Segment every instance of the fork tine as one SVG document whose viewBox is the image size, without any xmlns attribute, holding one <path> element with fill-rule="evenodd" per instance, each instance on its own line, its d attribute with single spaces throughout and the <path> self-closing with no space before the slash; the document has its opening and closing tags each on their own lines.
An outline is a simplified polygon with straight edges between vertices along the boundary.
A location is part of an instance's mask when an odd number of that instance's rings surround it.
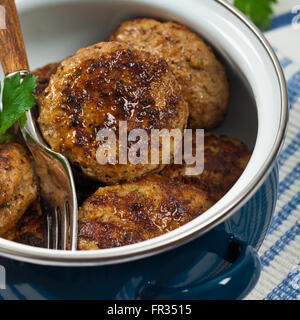
<svg viewBox="0 0 300 320">
<path fill-rule="evenodd" d="M 69 201 L 66 201 L 65 204 L 66 224 L 67 240 L 66 238 L 67 244 L 67 250 L 72 250 L 72 230 L 71 223 L 70 210 Z"/>
<path fill-rule="evenodd" d="M 46 247 L 49 249 L 53 249 L 53 244 L 52 240 L 53 242 L 52 235 L 52 225 L 53 217 L 49 214 L 47 214 L 47 240 L 46 238 L 47 242 Z"/>
<path fill-rule="evenodd" d="M 59 209 L 60 213 L 60 245 L 59 249 L 64 250 L 68 249 L 67 248 L 67 241 L 68 227 L 67 229 L 68 224 L 67 219 L 66 205 L 65 203 L 63 208 L 60 207 Z"/>
<path fill-rule="evenodd" d="M 51 218 L 47 218 L 48 238 L 48 248 L 54 249 L 73 250 L 77 250 L 77 243 L 78 207 L 75 183 L 71 167 L 67 159 L 62 155 L 53 151 L 46 146 L 40 134 L 37 126 L 35 117 L 31 114 L 32 110 L 26 112 L 27 121 L 24 128 L 22 128 L 22 133 L 27 145 L 31 152 L 35 161 L 35 170 L 40 182 L 41 198 L 46 203 L 43 212 L 50 212 Z"/>
<path fill-rule="evenodd" d="M 52 226 L 52 232 L 53 242 L 52 240 L 53 245 L 53 249 L 56 249 L 56 251 L 59 247 L 59 235 L 60 225 L 58 207 L 54 209 L 54 214 Z"/>
<path fill-rule="evenodd" d="M 47 214 L 47 248 L 50 249 L 63 250 L 67 250 L 67 237 L 71 228 L 68 227 L 70 222 L 68 207 L 67 203 L 65 203 L 64 208 L 58 207 L 52 210 L 52 213 Z"/>
<path fill-rule="evenodd" d="M 69 249 L 73 251 L 77 249 L 77 227 L 78 229 L 77 220 L 77 201 L 74 201 L 74 198 L 73 201 L 69 202 L 69 201 L 66 202 L 68 215 L 67 214 L 69 222 L 68 227 L 69 225 L 69 231 L 70 247 Z"/>
</svg>

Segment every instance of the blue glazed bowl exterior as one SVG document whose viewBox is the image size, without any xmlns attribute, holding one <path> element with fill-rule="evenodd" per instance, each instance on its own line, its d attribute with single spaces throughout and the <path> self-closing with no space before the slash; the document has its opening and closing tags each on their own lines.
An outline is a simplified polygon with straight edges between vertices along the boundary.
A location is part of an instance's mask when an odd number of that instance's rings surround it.
<svg viewBox="0 0 300 320">
<path fill-rule="evenodd" d="M 275 206 L 277 196 L 278 168 L 275 166 L 262 185 L 250 200 L 232 216 L 220 225 L 192 242 L 167 252 L 133 262 L 97 267 L 72 268 L 68 267 L 47 267 L 0 258 L 0 264 L 6 269 L 6 278 L 5 289 L 0 289 L 0 298 L 5 299 L 241 299 L 251 291 L 258 279 L 260 271 L 260 265 L 256 252 L 259 248 L 266 234 Z"/>
</svg>

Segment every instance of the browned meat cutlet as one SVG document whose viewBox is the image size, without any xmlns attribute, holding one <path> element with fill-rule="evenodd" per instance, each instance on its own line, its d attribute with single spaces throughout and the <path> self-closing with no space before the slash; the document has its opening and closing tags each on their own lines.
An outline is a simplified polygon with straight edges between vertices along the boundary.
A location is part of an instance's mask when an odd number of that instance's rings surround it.
<svg viewBox="0 0 300 320">
<path fill-rule="evenodd" d="M 213 203 L 207 199 L 206 192 L 193 186 L 174 183 L 157 174 L 152 174 L 136 182 L 113 186 L 99 188 L 95 193 L 84 202 L 79 211 L 79 249 L 84 250 L 99 249 L 121 246 L 131 244 L 152 238 L 173 230 L 190 221 L 208 209 Z"/>
<path fill-rule="evenodd" d="M 40 202 L 38 198 L 26 211 L 20 219 L 14 228 L 7 234 L 6 238 L 13 241 L 20 243 L 37 247 L 46 247 L 46 220 L 45 215 L 42 214 Z"/>
<path fill-rule="evenodd" d="M 17 143 L 6 143 L 0 145 L 0 236 L 5 237 L 6 233 L 10 231 L 18 222 L 26 210 L 36 198 L 37 194 L 37 186 L 28 155 L 24 147 Z"/>
<path fill-rule="evenodd" d="M 207 210 L 227 192 L 239 178 L 246 166 L 251 154 L 248 148 L 240 141 L 208 132 L 205 136 L 205 156 L 204 171 L 199 176 L 185 176 L 186 165 L 170 165 L 159 174 L 152 174 L 138 181 L 121 185 L 100 188 L 89 198 L 85 201 L 79 211 L 79 249 L 84 250 L 108 248 L 131 244 L 152 238 L 175 229 L 190 221 Z"/>
<path fill-rule="evenodd" d="M 188 102 L 190 114 L 189 123 L 189 127 L 195 129 L 200 128 L 207 129 L 211 129 L 221 124 L 224 118 L 227 108 L 229 96 L 229 86 L 225 69 L 221 62 L 217 59 L 211 48 L 204 42 L 202 38 L 182 25 L 172 22 L 161 22 L 151 19 L 144 19 L 125 21 L 110 37 L 110 40 L 123 41 L 142 49 L 159 55 L 167 61 L 171 69 L 182 88 L 183 97 Z"/>
<path fill-rule="evenodd" d="M 212 133 L 206 133 L 204 137 L 204 171 L 199 175 L 185 175 L 186 164 L 181 165 L 175 164 L 167 166 L 161 173 L 164 177 L 167 177 L 178 183 L 192 185 L 206 191 L 210 199 L 214 202 L 216 202 L 224 196 L 231 188 L 242 174 L 251 156 L 251 152 L 245 144 L 236 139 L 230 138 Z M 195 136 L 193 136 L 193 153 L 195 156 Z"/>
<path fill-rule="evenodd" d="M 50 63 L 42 67 L 38 68 L 33 71 L 32 72 L 33 75 L 37 76 L 38 79 L 37 80 L 38 84 L 34 91 L 34 94 L 37 100 L 45 89 L 49 84 L 50 79 L 51 75 L 55 73 L 58 67 L 59 63 L 57 62 L 53 63 Z"/>
<path fill-rule="evenodd" d="M 40 114 L 39 125 L 44 137 L 53 149 L 67 156 L 72 163 L 78 164 L 86 175 L 108 184 L 112 184 L 122 181 L 130 181 L 146 174 L 160 171 L 165 166 L 161 164 L 136 164 L 100 165 L 96 159 L 96 152 L 100 144 L 96 139 L 97 132 L 101 129 L 110 129 L 117 132 L 119 128 L 119 121 L 127 121 L 127 131 L 134 129 L 144 129 L 150 133 L 151 129 L 178 129 L 182 131 L 186 127 L 188 115 L 188 106 L 182 97 L 180 87 L 172 73 L 170 72 L 166 61 L 150 53 L 135 49 L 125 43 L 107 42 L 79 50 L 77 54 L 61 62 L 55 74 L 51 76 L 49 85 L 39 99 Z M 119 146 L 117 136 L 117 151 Z"/>
</svg>

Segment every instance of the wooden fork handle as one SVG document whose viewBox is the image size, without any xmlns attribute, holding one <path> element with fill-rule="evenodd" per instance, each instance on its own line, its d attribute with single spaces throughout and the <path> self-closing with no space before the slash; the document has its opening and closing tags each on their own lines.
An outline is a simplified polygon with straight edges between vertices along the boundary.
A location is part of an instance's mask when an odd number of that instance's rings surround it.
<svg viewBox="0 0 300 320">
<path fill-rule="evenodd" d="M 14 0 L 0 0 L 0 6 L 3 6 L 0 9 L 5 11 L 6 25 L 4 29 L 0 29 L 0 61 L 5 75 L 9 74 L 13 72 L 24 70 L 29 70 L 28 62 L 19 20 Z"/>
</svg>

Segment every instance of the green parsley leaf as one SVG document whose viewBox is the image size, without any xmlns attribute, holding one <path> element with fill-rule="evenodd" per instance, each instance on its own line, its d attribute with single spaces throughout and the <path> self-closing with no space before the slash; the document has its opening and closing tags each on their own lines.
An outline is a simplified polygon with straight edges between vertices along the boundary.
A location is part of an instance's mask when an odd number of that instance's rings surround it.
<svg viewBox="0 0 300 320">
<path fill-rule="evenodd" d="M 21 83 L 21 78 L 20 73 L 16 73 L 16 74 L 9 78 L 5 78 L 4 83 L 2 98 L 2 111 L 0 117 L 0 133 L 5 134 L 8 128 L 10 128 L 17 120 L 21 120 L 20 126 L 25 125 L 25 112 L 29 110 L 34 106 L 35 102 L 35 98 L 32 92 L 36 88 L 37 84 L 37 77 L 30 74 L 28 74 Z"/>
<path fill-rule="evenodd" d="M 27 120 L 26 115 L 26 113 L 24 112 L 19 119 L 19 123 L 21 128 L 24 128 L 25 125 Z"/>
<path fill-rule="evenodd" d="M 16 140 L 16 136 L 6 133 L 7 134 L 5 134 L 1 136 L 0 137 L 0 142 L 3 142 L 9 140 Z"/>
<path fill-rule="evenodd" d="M 278 1 L 276 0 L 234 0 L 234 5 L 247 16 L 259 27 L 264 30 L 268 30 L 271 26 L 272 22 L 272 18 L 273 12 L 272 5 Z"/>
</svg>

